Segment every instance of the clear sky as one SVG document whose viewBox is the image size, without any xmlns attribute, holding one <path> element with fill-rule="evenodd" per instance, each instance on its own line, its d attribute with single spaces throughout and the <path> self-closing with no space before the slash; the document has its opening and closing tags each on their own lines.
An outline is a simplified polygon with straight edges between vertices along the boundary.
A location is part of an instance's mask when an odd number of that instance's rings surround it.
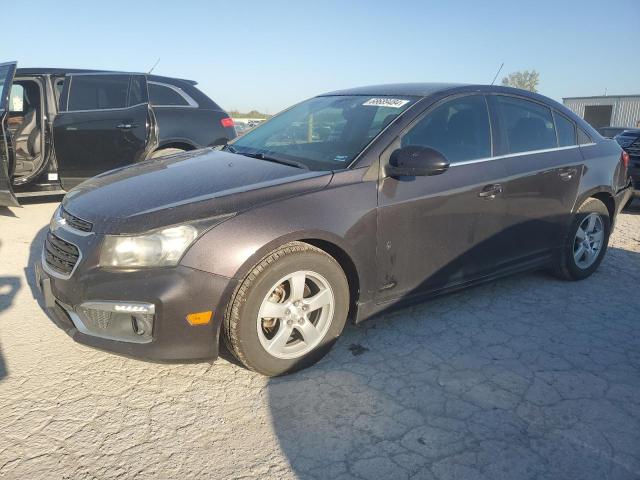
<svg viewBox="0 0 640 480">
<path fill-rule="evenodd" d="M 640 64 L 636 47 L 640 38 L 640 0 L 516 0 L 504 1 L 354 0 L 290 1 L 102 0 L 62 1 L 2 0 L 2 38 L 0 60 L 18 60 L 20 66 L 46 66 L 147 71 L 159 56 L 160 62 L 153 73 L 196 79 L 201 89 L 226 109 L 256 109 L 273 113 L 295 102 L 323 92 L 346 87 L 389 82 L 450 81 L 466 83 L 490 83 L 501 62 L 506 63 L 498 81 L 504 74 L 521 69 L 536 69 L 540 74 L 539 92 L 559 100 L 565 96 L 612 94 L 640 94 Z"/>
</svg>

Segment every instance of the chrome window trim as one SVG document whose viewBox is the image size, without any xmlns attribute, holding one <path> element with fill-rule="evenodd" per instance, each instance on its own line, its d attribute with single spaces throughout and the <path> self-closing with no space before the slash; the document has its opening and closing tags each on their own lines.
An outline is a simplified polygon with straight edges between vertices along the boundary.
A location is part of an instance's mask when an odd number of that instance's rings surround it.
<svg viewBox="0 0 640 480">
<path fill-rule="evenodd" d="M 589 144 L 565 146 L 566 147 L 556 147 L 552 148 L 528 151 L 507 154 L 503 155 L 488 157 L 477 159 L 451 163 L 450 168 L 454 167 L 497 160 L 508 158 L 515 157 L 544 153 L 574 149 L 582 147 L 591 146 L 596 145 L 596 143 L 589 143 Z"/>
<path fill-rule="evenodd" d="M 179 87 L 169 84 L 161 82 L 148 80 L 147 85 L 152 84 L 158 86 L 169 88 L 182 97 L 189 105 L 161 105 L 163 104 L 156 105 L 152 104 L 149 97 L 149 104 L 154 108 L 158 107 L 179 108 L 198 108 L 199 104 L 183 90 Z"/>
<path fill-rule="evenodd" d="M 67 110 L 61 111 L 57 114 L 74 113 L 97 112 L 114 111 L 118 111 L 131 109 L 143 105 L 147 105 L 147 102 L 143 102 L 138 104 L 126 107 L 110 108 L 100 109 L 78 110 Z"/>
</svg>

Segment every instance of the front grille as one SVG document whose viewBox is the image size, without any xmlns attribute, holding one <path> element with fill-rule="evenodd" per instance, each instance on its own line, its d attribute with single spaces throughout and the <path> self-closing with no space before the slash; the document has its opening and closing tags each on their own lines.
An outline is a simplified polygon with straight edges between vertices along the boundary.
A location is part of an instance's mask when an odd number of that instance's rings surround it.
<svg viewBox="0 0 640 480">
<path fill-rule="evenodd" d="M 70 275 L 79 259 L 80 254 L 78 248 L 74 245 L 63 240 L 49 232 L 45 241 L 44 250 L 45 261 L 51 269 L 64 275 Z"/>
<path fill-rule="evenodd" d="M 91 232 L 93 227 L 92 223 L 81 219 L 77 217 L 72 215 L 63 208 L 61 208 L 60 213 L 61 217 L 66 221 L 67 225 L 78 230 L 85 232 Z"/>
</svg>

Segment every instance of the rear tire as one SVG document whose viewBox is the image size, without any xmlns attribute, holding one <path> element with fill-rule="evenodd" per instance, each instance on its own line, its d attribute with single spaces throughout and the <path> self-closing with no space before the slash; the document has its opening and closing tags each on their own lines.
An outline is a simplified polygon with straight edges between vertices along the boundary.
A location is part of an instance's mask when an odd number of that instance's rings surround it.
<svg viewBox="0 0 640 480">
<path fill-rule="evenodd" d="M 562 279 L 575 281 L 587 278 L 598 268 L 605 255 L 611 229 L 611 221 L 608 210 L 602 201 L 595 198 L 588 198 L 579 208 L 576 213 L 569 229 L 553 272 Z"/>
<path fill-rule="evenodd" d="M 158 158 L 185 152 L 185 150 L 178 148 L 164 148 L 155 151 L 151 154 L 149 158 L 153 159 L 154 158 Z"/>
<path fill-rule="evenodd" d="M 316 363 L 329 351 L 343 330 L 349 309 L 349 288 L 344 272 L 334 258 L 316 247 L 300 242 L 292 242 L 282 246 L 261 260 L 237 288 L 227 308 L 225 316 L 223 337 L 228 348 L 243 365 L 266 376 L 275 376 L 293 372 Z"/>
</svg>

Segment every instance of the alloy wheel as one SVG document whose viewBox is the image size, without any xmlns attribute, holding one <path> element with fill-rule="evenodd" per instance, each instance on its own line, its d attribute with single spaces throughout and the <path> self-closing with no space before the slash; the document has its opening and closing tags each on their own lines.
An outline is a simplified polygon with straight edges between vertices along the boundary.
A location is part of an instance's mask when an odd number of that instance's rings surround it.
<svg viewBox="0 0 640 480">
<path fill-rule="evenodd" d="M 257 332 L 262 347 L 272 356 L 283 359 L 292 359 L 302 357 L 314 349 L 322 340 L 331 326 L 335 307 L 335 297 L 329 282 L 321 275 L 312 271 L 296 271 L 282 278 L 271 287 L 261 304 L 257 320 Z"/>
<path fill-rule="evenodd" d="M 591 213 L 584 218 L 578 228 L 574 240 L 573 254 L 575 263 L 579 268 L 584 269 L 591 267 L 598 257 L 601 251 L 604 240 L 604 225 L 601 216 L 597 213 Z"/>
</svg>

